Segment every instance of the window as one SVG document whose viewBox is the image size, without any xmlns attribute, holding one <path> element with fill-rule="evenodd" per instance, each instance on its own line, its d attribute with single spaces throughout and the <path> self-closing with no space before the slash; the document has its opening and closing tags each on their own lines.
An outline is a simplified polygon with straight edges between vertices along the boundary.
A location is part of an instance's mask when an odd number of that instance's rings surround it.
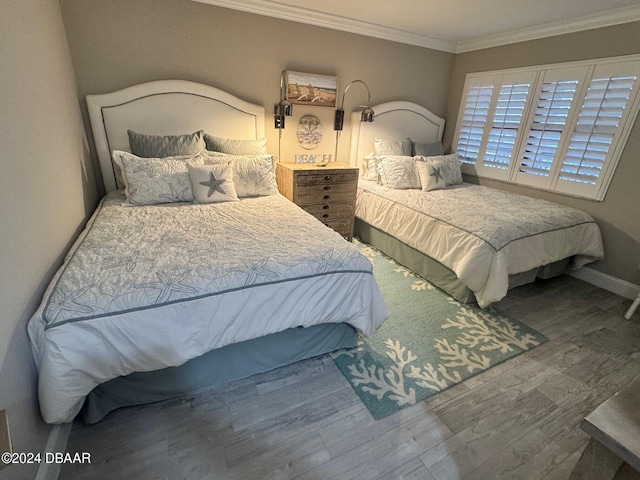
<svg viewBox="0 0 640 480">
<path fill-rule="evenodd" d="M 462 160 L 465 173 L 598 200 L 603 199 L 639 108 L 640 56 L 611 59 L 467 75 L 454 144 Z"/>
<path fill-rule="evenodd" d="M 460 132 L 458 142 L 458 151 L 460 155 L 469 159 L 476 159 L 480 150 L 481 141 L 491 98 L 493 86 L 473 86 L 469 90 Z"/>
</svg>

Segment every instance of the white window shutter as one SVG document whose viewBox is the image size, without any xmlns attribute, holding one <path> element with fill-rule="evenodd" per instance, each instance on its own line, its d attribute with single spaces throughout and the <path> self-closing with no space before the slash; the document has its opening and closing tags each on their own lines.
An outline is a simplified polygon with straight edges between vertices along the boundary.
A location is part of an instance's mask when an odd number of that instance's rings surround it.
<svg viewBox="0 0 640 480">
<path fill-rule="evenodd" d="M 478 159 L 483 138 L 485 126 L 493 92 L 493 85 L 484 85 L 468 85 L 467 94 L 462 112 L 462 122 L 458 132 L 456 150 L 462 162 L 468 164 L 475 165 Z"/>
<path fill-rule="evenodd" d="M 489 136 L 484 154 L 483 163 L 484 167 L 508 171 L 518 133 L 530 87 L 528 83 L 522 84 L 505 84 L 501 86 L 489 133 Z"/>
<path fill-rule="evenodd" d="M 581 197 L 602 200 L 610 183 L 640 107 L 640 55 L 629 56 L 489 72 L 468 74 L 458 117 L 454 147 L 461 157 L 463 173 L 505 181 Z"/>
<path fill-rule="evenodd" d="M 562 143 L 566 137 L 567 125 L 575 108 L 574 98 L 587 73 L 587 67 L 582 68 L 556 69 L 546 70 L 538 88 L 537 97 L 533 106 L 518 162 L 518 170 L 515 176 L 515 181 L 522 184 L 549 189 L 553 180 L 553 170 L 559 155 L 562 151 Z"/>
<path fill-rule="evenodd" d="M 594 197 L 598 198 L 598 191 L 605 179 L 606 166 L 611 163 L 614 152 L 612 147 L 617 141 L 621 134 L 638 89 L 637 68 L 620 68 L 613 69 L 619 72 L 605 74 L 597 69 L 591 79 L 587 91 L 581 104 L 579 114 L 569 142 L 568 148 L 560 169 L 557 188 L 561 192 Z M 626 67 L 634 67 L 627 64 Z"/>
</svg>

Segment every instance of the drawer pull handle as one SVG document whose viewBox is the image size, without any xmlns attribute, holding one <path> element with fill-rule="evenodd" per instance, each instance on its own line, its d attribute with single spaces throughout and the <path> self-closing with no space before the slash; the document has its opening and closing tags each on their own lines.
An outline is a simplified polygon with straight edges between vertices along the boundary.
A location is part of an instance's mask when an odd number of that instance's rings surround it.
<svg viewBox="0 0 640 480">
<path fill-rule="evenodd" d="M 329 214 L 324 214 L 323 213 L 322 218 L 328 218 L 329 216 Z"/>
<path fill-rule="evenodd" d="M 322 208 L 325 210 L 329 209 L 331 207 L 328 205 L 324 205 Z"/>
<path fill-rule="evenodd" d="M 330 190 L 331 188 L 331 186 L 327 185 L 328 186 L 324 186 L 324 190 Z"/>
<path fill-rule="evenodd" d="M 325 195 L 323 198 L 324 200 L 328 200 L 330 199 L 330 195 Z"/>
<path fill-rule="evenodd" d="M 329 181 L 327 180 L 331 180 L 331 176 L 330 175 L 326 175 L 324 178 L 324 180 Z"/>
</svg>

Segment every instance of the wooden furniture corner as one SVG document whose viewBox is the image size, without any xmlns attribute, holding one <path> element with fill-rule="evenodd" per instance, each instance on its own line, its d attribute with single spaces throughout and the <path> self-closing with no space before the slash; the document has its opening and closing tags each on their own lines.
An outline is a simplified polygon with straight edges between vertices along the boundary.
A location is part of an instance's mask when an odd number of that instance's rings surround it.
<svg viewBox="0 0 640 480">
<path fill-rule="evenodd" d="M 331 163 L 323 167 L 313 164 L 278 163 L 276 169 L 276 179 L 280 193 L 287 198 L 350 241 L 352 240 L 355 215 L 355 205 L 359 168 L 337 163 Z"/>
<path fill-rule="evenodd" d="M 638 403 L 640 396 L 640 376 L 638 376 L 613 396 L 599 406 L 582 421 L 581 428 L 592 437 L 571 475 L 570 480 L 623 480 L 640 479 L 640 409 Z"/>
</svg>

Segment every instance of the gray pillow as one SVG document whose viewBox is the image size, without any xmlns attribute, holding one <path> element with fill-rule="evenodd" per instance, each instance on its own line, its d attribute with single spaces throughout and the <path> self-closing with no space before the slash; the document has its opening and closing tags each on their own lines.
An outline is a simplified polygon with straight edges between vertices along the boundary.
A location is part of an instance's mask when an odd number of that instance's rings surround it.
<svg viewBox="0 0 640 480">
<path fill-rule="evenodd" d="M 417 143 L 412 140 L 412 156 L 430 156 L 443 155 L 444 151 L 443 146 L 441 142 L 425 143 Z"/>
<path fill-rule="evenodd" d="M 138 157 L 149 158 L 160 158 L 184 155 L 194 155 L 199 153 L 205 149 L 204 134 L 203 130 L 192 134 L 163 136 L 142 134 L 131 130 L 127 130 L 131 152 Z"/>
<path fill-rule="evenodd" d="M 204 139 L 207 150 L 214 152 L 220 152 L 235 155 L 252 155 L 267 154 L 266 139 L 256 140 L 240 140 L 223 138 L 204 133 Z"/>
</svg>

